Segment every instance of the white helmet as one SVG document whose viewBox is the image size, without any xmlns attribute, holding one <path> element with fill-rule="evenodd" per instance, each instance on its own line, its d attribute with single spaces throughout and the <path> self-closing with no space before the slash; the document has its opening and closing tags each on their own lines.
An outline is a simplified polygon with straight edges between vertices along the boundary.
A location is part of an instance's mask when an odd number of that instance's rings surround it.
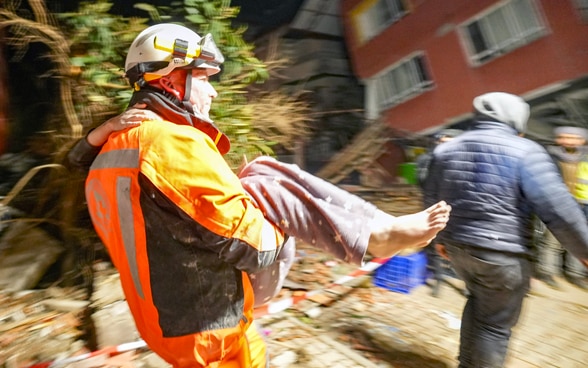
<svg viewBox="0 0 588 368">
<path fill-rule="evenodd" d="M 220 66 L 224 61 L 224 57 L 214 42 L 210 33 L 203 37 L 186 27 L 177 24 L 163 23 L 146 28 L 137 36 L 131 45 L 125 63 L 125 69 L 126 75 L 132 85 L 138 89 L 143 83 L 160 78 L 170 73 L 177 68 L 206 68 L 209 76 L 220 72 Z"/>
<path fill-rule="evenodd" d="M 490 92 L 474 98 L 473 102 L 473 106 L 476 111 L 495 120 L 507 124 L 515 129 L 518 133 L 524 133 L 526 130 L 528 119 L 530 115 L 530 109 L 529 104 L 520 97 L 512 94 L 501 92 Z"/>
</svg>

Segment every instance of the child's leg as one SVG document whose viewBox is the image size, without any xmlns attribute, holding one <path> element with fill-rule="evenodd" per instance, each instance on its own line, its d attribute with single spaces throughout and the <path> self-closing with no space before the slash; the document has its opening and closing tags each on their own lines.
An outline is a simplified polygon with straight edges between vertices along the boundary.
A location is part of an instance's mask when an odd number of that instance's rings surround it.
<svg viewBox="0 0 588 368">
<path fill-rule="evenodd" d="M 412 214 L 396 217 L 383 212 L 361 198 L 341 189 L 326 181 L 302 170 L 296 165 L 281 163 L 269 157 L 260 157 L 245 166 L 239 175 L 242 184 L 264 212 L 265 216 L 284 232 L 350 263 L 360 264 L 368 247 L 371 254 L 377 257 L 391 257 L 403 249 L 411 247 L 425 247 L 446 226 L 451 208 L 447 203 L 441 201 L 422 211 Z"/>
<path fill-rule="evenodd" d="M 364 200 L 343 190 L 324 180 L 302 170 L 296 165 L 281 163 L 269 157 L 260 157 L 248 164 L 239 174 L 242 185 L 258 204 L 266 217 L 287 234 L 334 255 L 338 258 L 354 264 L 361 264 L 366 251 L 371 233 L 369 222 L 375 216 L 377 208 Z"/>
</svg>

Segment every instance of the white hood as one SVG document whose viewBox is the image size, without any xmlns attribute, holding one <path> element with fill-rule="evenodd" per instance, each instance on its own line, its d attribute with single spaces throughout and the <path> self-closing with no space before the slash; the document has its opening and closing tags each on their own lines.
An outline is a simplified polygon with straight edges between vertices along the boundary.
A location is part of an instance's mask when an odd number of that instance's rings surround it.
<svg viewBox="0 0 588 368">
<path fill-rule="evenodd" d="M 524 133 L 527 127 L 527 123 L 530 115 L 530 106 L 520 97 L 512 94 L 501 92 L 490 92 L 474 98 L 473 103 L 474 109 L 481 114 L 492 118 L 496 120 L 507 124 L 512 127 L 520 133 Z"/>
</svg>

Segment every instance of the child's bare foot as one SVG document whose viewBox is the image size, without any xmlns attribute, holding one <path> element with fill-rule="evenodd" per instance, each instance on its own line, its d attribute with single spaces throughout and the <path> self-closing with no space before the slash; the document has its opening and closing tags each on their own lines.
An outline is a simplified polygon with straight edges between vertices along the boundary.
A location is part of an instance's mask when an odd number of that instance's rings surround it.
<svg viewBox="0 0 588 368">
<path fill-rule="evenodd" d="M 385 258 L 393 256 L 405 248 L 417 248 L 426 246 L 434 239 L 438 232 L 445 228 L 450 215 L 451 207 L 446 202 L 442 201 L 420 212 L 413 214 L 395 217 L 380 211 L 379 210 L 371 222 L 372 232 L 368 246 L 368 250 L 373 256 Z"/>
</svg>

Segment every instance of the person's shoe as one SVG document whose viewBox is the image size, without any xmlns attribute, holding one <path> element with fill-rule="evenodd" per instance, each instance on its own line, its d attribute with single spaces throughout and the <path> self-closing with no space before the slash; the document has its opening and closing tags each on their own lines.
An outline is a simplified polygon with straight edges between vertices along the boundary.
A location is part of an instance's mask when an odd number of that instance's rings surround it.
<svg viewBox="0 0 588 368">
<path fill-rule="evenodd" d="M 549 286 L 554 289 L 559 290 L 561 289 L 560 286 L 555 279 L 550 275 L 545 275 L 547 274 L 543 275 L 539 275 L 537 278 Z"/>
<path fill-rule="evenodd" d="M 581 277 L 576 277 L 568 276 L 567 278 L 568 282 L 584 290 L 588 290 L 588 283 L 585 278 Z"/>
</svg>

